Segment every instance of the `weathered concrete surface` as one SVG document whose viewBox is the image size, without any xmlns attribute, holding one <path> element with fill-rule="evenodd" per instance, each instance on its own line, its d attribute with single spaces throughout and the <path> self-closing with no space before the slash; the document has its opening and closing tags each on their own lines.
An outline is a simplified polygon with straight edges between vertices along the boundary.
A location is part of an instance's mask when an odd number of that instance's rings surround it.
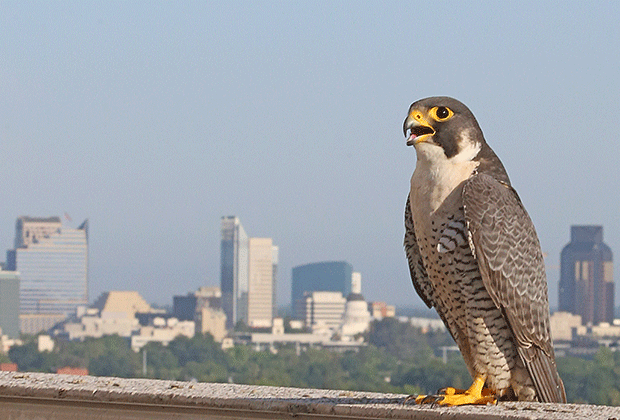
<svg viewBox="0 0 620 420">
<path fill-rule="evenodd" d="M 567 404 L 563 405 L 532 403 L 501 403 L 497 406 L 439 407 L 423 407 L 403 405 L 405 395 L 344 391 L 201 383 L 138 379 L 129 379 L 33 373 L 1 372 L 0 377 L 0 418 L 5 419 L 123 419 L 249 419 L 254 418 L 263 419 L 282 418 L 313 419 L 329 418 L 346 419 L 558 419 L 620 420 L 620 407 L 609 407 Z"/>
</svg>

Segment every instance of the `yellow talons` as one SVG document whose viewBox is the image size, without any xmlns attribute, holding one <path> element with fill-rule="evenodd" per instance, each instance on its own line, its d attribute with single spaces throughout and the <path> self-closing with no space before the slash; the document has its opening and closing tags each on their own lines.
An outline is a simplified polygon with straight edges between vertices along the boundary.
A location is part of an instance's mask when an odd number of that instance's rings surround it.
<svg viewBox="0 0 620 420">
<path fill-rule="evenodd" d="M 485 377 L 481 376 L 477 376 L 469 389 L 465 390 L 456 389 L 452 387 L 443 389 L 440 395 L 421 395 L 415 398 L 416 404 L 436 404 L 448 406 L 466 405 L 470 405 L 474 404 L 478 405 L 495 404 L 497 401 L 491 390 L 483 388 L 485 381 Z"/>
<path fill-rule="evenodd" d="M 445 387 L 447 388 L 440 389 L 438 392 L 438 394 L 443 395 L 448 395 L 463 394 L 468 390 L 459 389 L 452 387 Z"/>
<path fill-rule="evenodd" d="M 442 405 L 448 406 L 469 405 L 480 405 L 495 404 L 497 399 L 493 396 L 476 396 L 466 393 L 464 394 L 447 395 L 437 401 L 437 404 Z"/>
</svg>

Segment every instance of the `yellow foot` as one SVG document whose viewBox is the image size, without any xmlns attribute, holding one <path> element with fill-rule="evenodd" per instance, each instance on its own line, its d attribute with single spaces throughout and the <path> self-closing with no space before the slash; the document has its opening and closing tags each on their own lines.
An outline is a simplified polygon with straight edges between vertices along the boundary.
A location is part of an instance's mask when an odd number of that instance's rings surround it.
<svg viewBox="0 0 620 420">
<path fill-rule="evenodd" d="M 421 395 L 415 398 L 416 404 L 437 404 L 447 406 L 470 405 L 480 405 L 495 404 L 497 401 L 494 396 L 478 396 L 467 393 L 459 394 L 448 395 L 444 394 L 436 395 Z"/>
<path fill-rule="evenodd" d="M 483 387 L 486 378 L 478 376 L 474 380 L 472 386 L 466 390 L 462 390 L 449 387 L 441 390 L 439 395 L 420 395 L 415 398 L 415 404 L 436 404 L 448 406 L 466 405 L 470 405 L 474 404 L 478 405 L 495 404 L 497 401 L 492 391 Z M 406 401 L 410 399 L 408 397 Z"/>
</svg>

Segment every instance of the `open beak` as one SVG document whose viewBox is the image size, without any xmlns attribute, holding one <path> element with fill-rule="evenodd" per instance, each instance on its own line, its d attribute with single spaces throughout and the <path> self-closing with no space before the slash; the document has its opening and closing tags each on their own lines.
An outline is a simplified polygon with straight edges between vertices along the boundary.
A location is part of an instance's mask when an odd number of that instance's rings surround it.
<svg viewBox="0 0 620 420">
<path fill-rule="evenodd" d="M 405 120 L 403 126 L 403 131 L 407 140 L 406 145 L 411 146 L 423 142 L 435 134 L 435 131 L 431 125 L 425 119 L 420 111 L 414 110 L 413 109 Z"/>
</svg>

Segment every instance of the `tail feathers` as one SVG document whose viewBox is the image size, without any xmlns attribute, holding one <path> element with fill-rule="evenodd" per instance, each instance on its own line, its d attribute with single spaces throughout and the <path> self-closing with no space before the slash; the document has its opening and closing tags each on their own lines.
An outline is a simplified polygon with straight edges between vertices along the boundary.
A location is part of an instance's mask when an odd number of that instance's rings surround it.
<svg viewBox="0 0 620 420">
<path fill-rule="evenodd" d="M 518 352 L 526 367 L 534 383 L 537 393 L 538 398 L 541 402 L 554 403 L 567 403 L 564 385 L 558 373 L 554 357 L 546 354 L 542 349 L 533 346 L 529 348 L 518 348 Z"/>
</svg>

